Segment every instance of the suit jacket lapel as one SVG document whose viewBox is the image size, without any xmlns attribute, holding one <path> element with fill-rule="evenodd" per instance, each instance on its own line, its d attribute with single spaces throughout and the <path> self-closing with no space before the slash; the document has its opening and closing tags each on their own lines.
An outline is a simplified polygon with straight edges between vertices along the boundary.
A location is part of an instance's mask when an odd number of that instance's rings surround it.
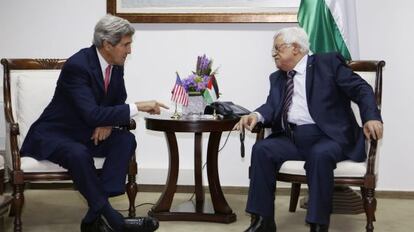
<svg viewBox="0 0 414 232">
<path fill-rule="evenodd" d="M 280 90 L 276 92 L 279 92 L 280 94 L 279 96 L 275 96 L 274 100 L 275 102 L 275 108 L 273 118 L 274 116 L 274 120 L 279 121 L 283 103 L 283 101 L 285 94 L 285 89 L 287 78 L 286 72 L 280 70 L 279 78 L 277 78 L 275 84 L 274 88 L 276 88 Z"/>
<path fill-rule="evenodd" d="M 97 51 L 95 46 L 91 46 L 89 49 L 88 54 L 89 52 L 89 56 L 88 56 L 91 68 L 93 70 L 93 74 L 102 92 L 104 92 L 104 79 L 99 61 L 98 54 L 97 56 Z"/>
<path fill-rule="evenodd" d="M 311 98 L 313 89 L 314 73 L 314 56 L 309 56 L 306 68 L 306 95 L 308 104 L 308 108 L 311 102 Z"/>
</svg>

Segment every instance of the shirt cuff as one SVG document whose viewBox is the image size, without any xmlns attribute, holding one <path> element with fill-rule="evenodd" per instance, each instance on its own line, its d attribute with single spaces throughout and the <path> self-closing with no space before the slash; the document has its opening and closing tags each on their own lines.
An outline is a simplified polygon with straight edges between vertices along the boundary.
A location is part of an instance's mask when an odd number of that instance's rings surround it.
<svg viewBox="0 0 414 232">
<path fill-rule="evenodd" d="M 131 118 L 137 115 L 138 114 L 138 110 L 136 104 L 132 103 L 129 103 L 131 104 L 127 104 L 129 105 L 130 113 L 130 118 Z"/>
<path fill-rule="evenodd" d="M 258 112 L 256 112 L 256 111 L 252 113 L 256 114 L 258 121 L 259 122 L 264 123 L 264 119 L 262 115 Z"/>
</svg>

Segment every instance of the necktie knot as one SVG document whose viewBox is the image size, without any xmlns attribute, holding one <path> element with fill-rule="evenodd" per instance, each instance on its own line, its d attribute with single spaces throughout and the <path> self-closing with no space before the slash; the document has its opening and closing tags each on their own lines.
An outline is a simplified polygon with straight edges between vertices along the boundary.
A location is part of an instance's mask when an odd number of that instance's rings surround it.
<svg viewBox="0 0 414 232">
<path fill-rule="evenodd" d="M 289 78 L 293 78 L 295 76 L 296 72 L 295 70 L 291 70 L 287 72 L 287 75 Z"/>
</svg>

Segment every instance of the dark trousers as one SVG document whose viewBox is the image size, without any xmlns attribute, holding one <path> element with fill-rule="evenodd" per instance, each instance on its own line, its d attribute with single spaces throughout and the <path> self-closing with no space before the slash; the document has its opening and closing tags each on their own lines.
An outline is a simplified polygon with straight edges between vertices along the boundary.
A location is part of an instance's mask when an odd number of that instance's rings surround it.
<svg viewBox="0 0 414 232">
<path fill-rule="evenodd" d="M 310 124 L 295 127 L 294 132 L 293 141 L 284 135 L 272 135 L 263 140 L 259 141 L 253 146 L 252 153 L 250 171 L 250 184 L 246 212 L 257 214 L 270 219 L 274 219 L 274 205 L 277 173 L 283 163 L 288 160 L 301 160 L 305 161 L 305 167 L 309 191 L 308 208 L 306 219 L 308 223 L 328 224 L 332 207 L 332 197 L 334 185 L 333 178 L 333 172 L 336 167 L 336 163 L 347 158 L 343 153 L 341 146 L 327 136 L 314 124 Z"/>
<path fill-rule="evenodd" d="M 113 196 L 120 195 L 125 192 L 125 181 L 129 162 L 136 148 L 135 136 L 131 132 L 114 129 L 111 134 L 106 140 L 102 141 L 95 147 L 92 140 L 86 144 L 75 142 L 70 142 L 62 144 L 56 150 L 48 159 L 68 170 L 76 187 L 88 202 L 89 208 L 95 212 L 99 212 L 108 201 L 108 197 Z M 103 167 L 99 176 L 93 162 L 93 157 L 106 157 Z"/>
</svg>

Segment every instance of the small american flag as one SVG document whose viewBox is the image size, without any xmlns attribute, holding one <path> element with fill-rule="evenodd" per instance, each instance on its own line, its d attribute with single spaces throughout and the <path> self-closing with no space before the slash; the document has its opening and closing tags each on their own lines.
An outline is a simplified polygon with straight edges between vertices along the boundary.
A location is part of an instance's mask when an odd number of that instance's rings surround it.
<svg viewBox="0 0 414 232">
<path fill-rule="evenodd" d="M 178 74 L 177 72 L 176 82 L 172 91 L 172 95 L 171 100 L 176 103 L 181 104 L 184 106 L 187 106 L 188 104 L 188 95 L 184 87 Z"/>
</svg>

